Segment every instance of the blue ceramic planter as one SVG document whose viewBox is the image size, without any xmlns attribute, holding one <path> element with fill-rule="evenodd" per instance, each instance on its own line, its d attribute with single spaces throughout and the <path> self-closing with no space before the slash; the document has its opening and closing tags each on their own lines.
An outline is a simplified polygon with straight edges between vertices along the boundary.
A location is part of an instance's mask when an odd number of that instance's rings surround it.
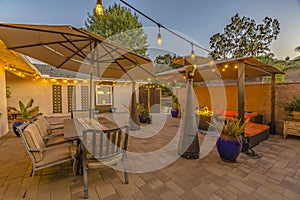
<svg viewBox="0 0 300 200">
<path fill-rule="evenodd" d="M 172 117 L 177 118 L 178 114 L 178 109 L 173 110 L 172 108 L 171 113 Z"/>
<path fill-rule="evenodd" d="M 230 140 L 228 136 L 225 136 L 225 137 L 221 135 L 218 139 L 216 145 L 217 145 L 217 149 L 222 160 L 230 162 L 236 162 L 237 157 L 238 157 L 241 152 L 242 146 L 242 141 L 239 141 L 233 138 L 231 139 Z"/>
<path fill-rule="evenodd" d="M 140 119 L 140 123 L 148 123 L 149 117 L 147 116 L 140 116 L 139 119 Z"/>
<path fill-rule="evenodd" d="M 14 132 L 17 137 L 20 137 L 20 135 L 18 131 L 17 130 L 17 126 L 21 125 L 25 122 L 19 121 L 14 122 L 12 123 L 12 127 Z"/>
</svg>

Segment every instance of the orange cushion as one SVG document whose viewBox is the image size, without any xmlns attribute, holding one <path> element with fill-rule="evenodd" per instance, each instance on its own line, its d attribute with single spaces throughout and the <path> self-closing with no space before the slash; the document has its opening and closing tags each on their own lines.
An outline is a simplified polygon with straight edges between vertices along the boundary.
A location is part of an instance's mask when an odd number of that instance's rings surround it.
<svg viewBox="0 0 300 200">
<path fill-rule="evenodd" d="M 246 125 L 245 132 L 245 136 L 252 137 L 250 136 L 254 136 L 261 133 L 262 132 L 269 129 L 270 127 L 268 125 L 262 124 L 253 123 L 249 123 Z"/>
<path fill-rule="evenodd" d="M 224 116 L 231 117 L 235 117 L 236 116 L 238 112 L 234 110 L 224 110 L 222 114 Z"/>
<path fill-rule="evenodd" d="M 219 115 L 223 113 L 223 110 L 221 109 L 213 109 L 213 108 L 209 110 L 213 111 L 214 115 Z"/>
</svg>

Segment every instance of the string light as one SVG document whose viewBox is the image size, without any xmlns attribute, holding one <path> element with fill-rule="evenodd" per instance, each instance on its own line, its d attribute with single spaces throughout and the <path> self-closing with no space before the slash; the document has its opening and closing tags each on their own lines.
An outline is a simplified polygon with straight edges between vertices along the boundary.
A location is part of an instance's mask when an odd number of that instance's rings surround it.
<svg viewBox="0 0 300 200">
<path fill-rule="evenodd" d="M 95 13 L 98 15 L 103 15 L 103 11 L 102 0 L 97 0 L 96 6 L 95 9 Z"/>
<path fill-rule="evenodd" d="M 161 26 L 159 25 L 158 24 L 159 28 L 159 32 L 157 38 L 157 44 L 160 45 L 162 44 L 162 39 L 160 31 Z"/>
<path fill-rule="evenodd" d="M 191 54 L 191 58 L 194 59 L 195 59 L 195 55 L 193 47 L 193 43 L 191 43 L 192 49 Z"/>
<path fill-rule="evenodd" d="M 227 63 L 224 67 L 226 70 L 228 68 L 228 64 Z"/>
<path fill-rule="evenodd" d="M 154 23 L 160 28 L 162 27 L 163 28 L 167 31 L 176 36 L 189 43 L 193 43 L 192 44 L 200 49 L 205 51 L 209 53 L 210 51 L 208 49 L 204 48 L 199 45 L 195 44 L 191 41 L 175 32 L 159 23 L 151 18 L 140 11 L 123 0 L 120 0 L 121 2 L 127 6 L 143 16 Z M 159 37 L 157 38 L 161 38 L 160 31 L 158 35 Z"/>
<path fill-rule="evenodd" d="M 238 69 L 238 66 L 236 65 L 235 64 L 234 69 Z"/>
</svg>

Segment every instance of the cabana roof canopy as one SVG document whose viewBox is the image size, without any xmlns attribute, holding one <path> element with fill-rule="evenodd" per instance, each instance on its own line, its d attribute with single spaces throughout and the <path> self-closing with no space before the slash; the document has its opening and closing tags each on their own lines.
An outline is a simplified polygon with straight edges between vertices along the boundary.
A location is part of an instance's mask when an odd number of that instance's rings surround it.
<svg viewBox="0 0 300 200">
<path fill-rule="evenodd" d="M 226 60 L 218 60 L 213 62 L 211 61 L 204 64 L 197 65 L 194 77 L 194 81 L 197 82 L 210 81 L 223 79 L 221 80 L 227 80 L 238 79 L 238 67 L 243 64 L 245 65 L 245 77 L 254 77 L 271 76 L 277 74 L 284 74 L 283 72 L 272 66 L 259 61 L 253 57 L 244 57 L 242 58 L 237 58 Z M 184 81 L 186 72 L 184 67 L 182 67 L 177 69 L 171 70 L 157 74 L 157 77 L 166 80 L 173 80 Z M 174 59 L 174 63 L 179 64 L 183 63 L 181 58 Z"/>
</svg>

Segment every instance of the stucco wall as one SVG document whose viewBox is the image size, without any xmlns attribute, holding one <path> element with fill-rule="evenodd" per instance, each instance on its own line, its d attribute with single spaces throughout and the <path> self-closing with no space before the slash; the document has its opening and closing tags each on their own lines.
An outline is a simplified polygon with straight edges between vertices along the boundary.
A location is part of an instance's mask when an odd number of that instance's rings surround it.
<svg viewBox="0 0 300 200">
<path fill-rule="evenodd" d="M 207 106 L 220 109 L 225 108 L 230 109 L 237 110 L 238 106 L 238 91 L 237 86 L 233 85 L 229 85 L 224 87 L 219 86 L 207 87 L 198 87 L 194 88 L 196 96 L 195 100 L 198 105 L 202 107 Z M 250 84 L 245 86 L 245 111 L 256 111 L 263 116 L 264 123 L 269 123 L 271 118 L 271 84 Z M 276 85 L 276 91 L 275 98 L 276 102 L 275 111 L 276 133 L 281 134 L 283 133 L 282 121 L 286 116 L 287 112 L 283 110 L 282 104 L 287 103 L 296 95 L 300 95 L 300 83 L 280 83 Z M 178 98 L 184 101 L 185 96 L 186 92 L 185 88 L 177 89 Z"/>
<path fill-rule="evenodd" d="M 8 133 L 8 128 L 7 111 L 7 107 L 6 90 L 5 77 L 5 73 L 4 64 L 2 60 L 0 60 L 0 100 L 0 113 L 2 113 L 1 117 L 0 118 L 0 137 L 1 137 L 7 133 Z"/>
<path fill-rule="evenodd" d="M 41 79 L 34 81 L 27 79 L 20 78 L 16 76 L 8 78 L 6 84 L 10 87 L 11 97 L 8 101 L 8 105 L 15 107 L 19 109 L 18 103 L 20 99 L 23 103 L 27 103 L 32 97 L 34 100 L 33 106 L 39 106 L 40 112 L 47 116 L 61 116 L 69 115 L 68 111 L 67 84 L 60 81 L 59 85 L 63 86 L 62 87 L 62 113 L 58 114 L 59 113 L 53 114 L 52 95 L 52 86 L 53 84 L 50 80 L 46 81 Z M 131 97 L 132 88 L 131 84 L 126 84 L 122 83 L 118 84 L 114 87 L 114 102 L 117 112 L 126 112 L 129 110 L 123 105 L 129 105 L 129 101 Z M 89 86 L 89 83 L 85 83 L 79 80 L 77 84 L 71 84 L 76 86 L 76 109 L 81 110 L 81 86 Z M 138 84 L 136 84 L 136 88 L 138 88 Z"/>
</svg>

